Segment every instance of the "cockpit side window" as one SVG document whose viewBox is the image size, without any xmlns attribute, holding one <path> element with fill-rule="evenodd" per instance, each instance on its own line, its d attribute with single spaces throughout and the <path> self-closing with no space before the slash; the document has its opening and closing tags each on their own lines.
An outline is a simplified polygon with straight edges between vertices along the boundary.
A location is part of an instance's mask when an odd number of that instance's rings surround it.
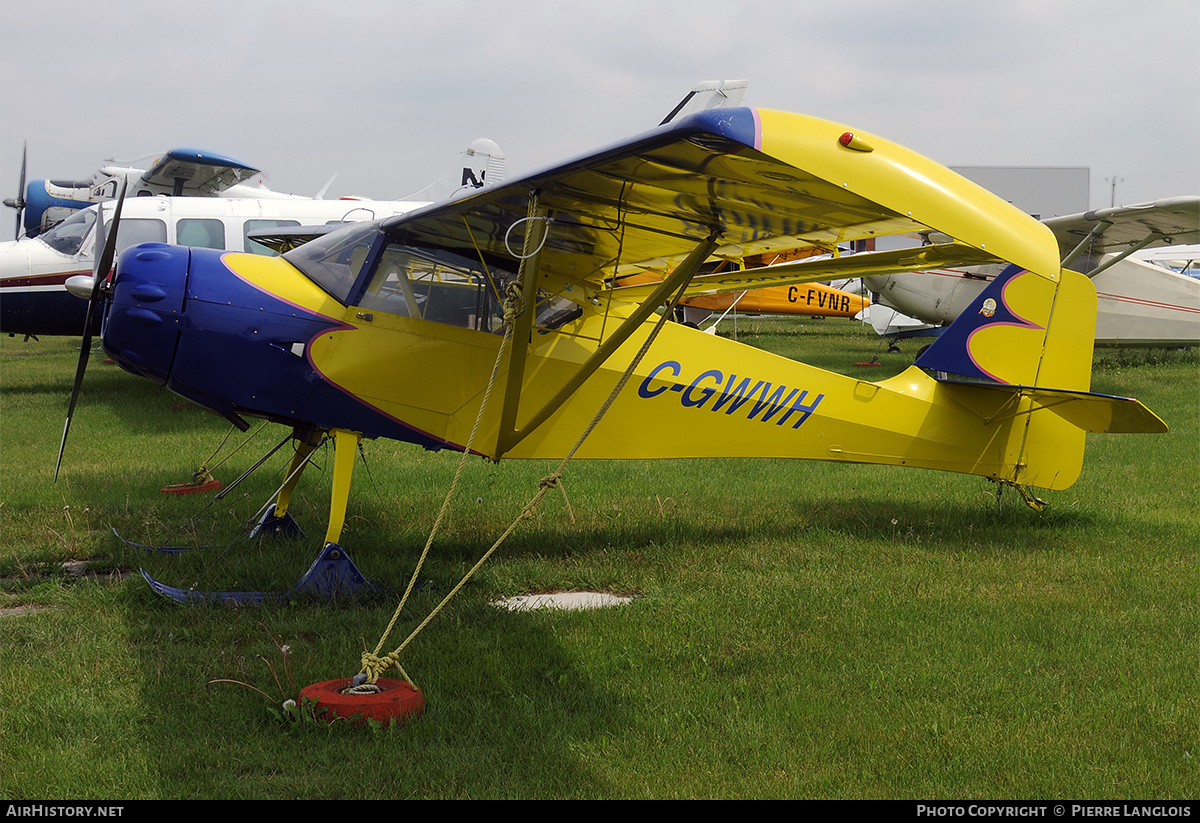
<svg viewBox="0 0 1200 823">
<path fill-rule="evenodd" d="M 118 179 L 114 177 L 111 177 L 106 180 L 92 187 L 90 197 L 94 201 L 105 201 L 115 199 L 117 195 Z"/>
<path fill-rule="evenodd" d="M 503 296 L 508 285 L 516 279 L 512 272 L 494 267 L 485 267 L 482 263 L 443 250 L 427 249 L 392 243 L 383 249 L 364 291 L 361 306 L 366 309 L 499 334 L 504 329 Z M 578 318 L 583 313 L 578 304 L 539 289 L 536 298 L 536 327 L 542 331 L 549 331 Z"/>
<path fill-rule="evenodd" d="M 361 304 L 364 309 L 437 322 L 477 330 L 490 331 L 500 325 L 499 302 L 492 280 L 480 266 L 457 256 L 427 251 L 399 244 L 391 244 L 384 249 L 364 292 Z"/>
<path fill-rule="evenodd" d="M 78 253 L 85 239 L 93 227 L 96 217 L 96 208 L 78 211 L 55 226 L 49 231 L 39 236 L 41 240 L 60 253 L 73 256 Z"/>
</svg>

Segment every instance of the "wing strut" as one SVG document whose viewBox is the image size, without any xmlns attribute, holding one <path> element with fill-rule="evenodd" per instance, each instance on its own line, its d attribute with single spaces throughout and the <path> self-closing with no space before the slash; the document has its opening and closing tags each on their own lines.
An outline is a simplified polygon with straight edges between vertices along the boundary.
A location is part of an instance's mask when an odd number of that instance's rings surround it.
<svg viewBox="0 0 1200 823">
<path fill-rule="evenodd" d="M 1163 239 L 1166 236 L 1160 232 L 1152 232 L 1146 238 L 1120 253 L 1106 260 L 1094 269 L 1086 273 L 1089 278 L 1094 277 L 1101 272 L 1124 260 L 1131 255 Z"/>
<path fill-rule="evenodd" d="M 1090 278 L 1120 262 L 1136 252 L 1165 239 L 1167 235 L 1161 231 L 1151 231 L 1146 237 L 1113 257 L 1105 261 L 1095 268 L 1084 273 Z M 1113 225 L 1112 221 L 1105 220 L 1098 223 L 1091 230 L 1067 256 L 1062 259 L 1060 266 L 1066 269 L 1076 260 Z"/>
<path fill-rule="evenodd" d="M 512 320 L 512 345 L 509 352 L 508 372 L 501 413 L 496 460 L 520 439 L 515 437 L 515 423 L 536 311 L 536 296 L 541 254 L 547 230 L 547 211 L 540 205 L 539 194 L 536 190 L 530 194 L 528 212 L 530 230 L 526 231 L 517 281 L 521 294 L 516 316 Z"/>
<path fill-rule="evenodd" d="M 1060 268 L 1067 268 L 1077 259 L 1082 255 L 1091 244 L 1100 238 L 1107 229 L 1114 224 L 1110 221 L 1103 221 L 1096 224 L 1092 229 L 1067 256 L 1060 261 Z"/>
<path fill-rule="evenodd" d="M 699 243 L 689 255 L 599 346 L 550 400 L 521 427 L 515 425 L 516 415 L 533 317 L 533 299 L 530 282 L 536 283 L 536 266 L 522 272 L 522 287 L 526 295 L 522 313 L 514 330 L 514 346 L 512 352 L 496 453 L 497 460 L 542 424 L 590 377 L 671 294 L 682 293 L 699 268 L 719 245 L 720 230 L 714 228 L 710 235 Z"/>
</svg>

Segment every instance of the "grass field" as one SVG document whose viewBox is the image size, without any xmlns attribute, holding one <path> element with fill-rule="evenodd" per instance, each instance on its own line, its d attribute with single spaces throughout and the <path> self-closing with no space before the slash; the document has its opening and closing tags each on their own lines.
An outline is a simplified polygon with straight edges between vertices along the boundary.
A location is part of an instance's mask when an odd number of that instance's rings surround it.
<svg viewBox="0 0 1200 823">
<path fill-rule="evenodd" d="M 1197 590 L 1200 368 L 1197 352 L 1098 351 L 1094 389 L 1140 397 L 1172 426 L 1168 435 L 1091 436 L 1082 478 L 1040 514 L 979 478 L 899 469 L 771 460 L 572 463 L 565 478 L 571 511 L 556 492 L 406 651 L 403 663 L 428 699 L 424 716 L 385 733 L 278 723 L 255 690 L 213 680 L 240 679 L 282 701 L 309 683 L 355 674 L 362 649 L 375 647 L 399 597 L 396 591 L 365 603 L 235 610 L 178 607 L 154 595 L 136 572 L 140 566 L 168 584 L 206 589 L 280 589 L 299 578 L 320 546 L 329 494 L 328 455 L 306 476 L 294 511 L 311 536 L 304 541 L 241 543 L 236 533 L 280 482 L 278 457 L 226 499 L 164 496 L 159 487 L 184 480 L 227 437 L 227 423 L 93 358 L 58 484 L 50 482 L 77 351 L 73 341 L 0 342 L 0 558 L 5 616 L 0 619 L 0 796 L 11 799 L 262 798 L 1196 798 L 1200 706 Z M 457 458 L 380 440 L 365 445 L 343 541 L 368 578 L 403 590 L 453 473 Z M 532 495 L 548 464 L 472 462 L 393 641 L 401 639 L 458 580 Z M 846 321 L 740 320 L 742 341 L 843 372 L 878 353 L 884 367 L 856 370 L 873 380 L 897 373 L 913 356 L 882 354 L 877 337 Z M 630 606 L 602 611 L 509 614 L 488 603 L 502 594 L 594 588 L 638 595 Z M 228 483 L 287 433 L 273 425 L 216 470 Z M 111 528 L 133 539 L 214 546 L 182 556 L 148 555 L 118 543 Z M 236 431 L 221 454 L 246 438 Z"/>
</svg>

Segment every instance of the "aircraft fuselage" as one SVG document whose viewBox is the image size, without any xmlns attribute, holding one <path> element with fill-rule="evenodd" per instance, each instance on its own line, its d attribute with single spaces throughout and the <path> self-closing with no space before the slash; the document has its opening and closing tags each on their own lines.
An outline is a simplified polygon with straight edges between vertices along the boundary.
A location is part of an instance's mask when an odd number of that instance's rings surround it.
<svg viewBox="0 0 1200 823">
<path fill-rule="evenodd" d="M 302 428 L 341 429 L 416 443 L 428 448 L 465 449 L 504 337 L 492 284 L 441 279 L 403 283 L 389 267 L 395 248 L 372 226 L 359 229 L 365 249 L 341 289 L 354 300 L 339 299 L 285 259 L 148 244 L 123 253 L 103 333 L 104 348 L 119 364 L 229 418 L 262 417 Z M 943 385 L 915 367 L 888 381 L 872 383 L 829 372 L 669 322 L 578 455 L 586 458 L 787 457 L 930 467 L 1061 488 L 1075 481 L 1082 456 L 1082 432 L 1052 416 L 1039 415 L 1037 427 L 1027 428 L 1025 418 L 980 413 L 987 401 L 969 387 Z M 654 325 L 648 320 L 542 424 L 501 449 L 503 396 L 493 397 L 471 450 L 490 457 L 549 458 L 565 455 L 611 391 Z M 596 307 L 538 328 L 528 341 L 528 357 L 519 386 L 518 429 L 555 396 L 626 310 Z M 1037 439 L 1048 468 L 1023 465 L 1018 457 L 1029 439 Z M 502 360 L 496 386 L 505 386 L 508 362 Z"/>
</svg>

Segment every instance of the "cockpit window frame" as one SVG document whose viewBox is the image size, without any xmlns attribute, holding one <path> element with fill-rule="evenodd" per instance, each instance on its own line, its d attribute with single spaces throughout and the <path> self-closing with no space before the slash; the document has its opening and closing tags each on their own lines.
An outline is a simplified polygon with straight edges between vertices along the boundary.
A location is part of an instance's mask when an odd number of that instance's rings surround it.
<svg viewBox="0 0 1200 823">
<path fill-rule="evenodd" d="M 58 253 L 73 257 L 78 255 L 84 244 L 94 230 L 97 212 L 95 208 L 80 210 L 60 222 L 37 238 Z M 61 233 L 64 229 L 70 229 L 80 223 L 87 223 L 81 233 L 72 236 L 72 244 L 60 242 L 66 239 Z"/>
<path fill-rule="evenodd" d="M 364 275 L 372 271 L 381 248 L 385 243 L 385 237 L 377 222 L 353 224 L 319 237 L 285 253 L 282 257 L 333 298 L 346 307 L 356 305 L 356 298 L 361 297 L 361 285 Z M 334 258 L 347 254 L 353 255 L 353 249 L 367 247 L 363 259 L 357 262 L 357 270 L 352 269 L 353 262 L 329 262 Z"/>
<path fill-rule="evenodd" d="M 71 257 L 95 256 L 97 209 L 93 208 L 79 210 L 37 238 L 58 253 Z M 120 222 L 116 249 L 118 253 L 131 246 L 146 242 L 166 243 L 168 237 L 166 221 L 156 217 L 128 217 Z M 88 224 L 81 233 L 73 235 L 71 244 L 59 243 L 66 238 L 60 232 L 64 227 L 72 228 L 82 223 Z M 111 226 L 111 214 L 105 226 Z"/>
<path fill-rule="evenodd" d="M 502 292 L 488 269 L 477 261 L 445 250 L 420 247 L 391 238 L 378 247 L 369 267 L 364 266 L 353 294 L 354 306 L 470 330 L 490 332 L 502 325 Z M 438 269 L 463 280 L 456 285 L 443 281 L 441 275 L 412 278 L 408 275 L 416 268 L 429 273 Z M 470 288 L 473 299 L 463 303 L 454 301 L 450 296 L 454 289 Z M 383 296 L 384 284 L 394 280 L 390 296 Z M 381 269 L 386 266 L 390 269 L 386 274 Z"/>
</svg>

